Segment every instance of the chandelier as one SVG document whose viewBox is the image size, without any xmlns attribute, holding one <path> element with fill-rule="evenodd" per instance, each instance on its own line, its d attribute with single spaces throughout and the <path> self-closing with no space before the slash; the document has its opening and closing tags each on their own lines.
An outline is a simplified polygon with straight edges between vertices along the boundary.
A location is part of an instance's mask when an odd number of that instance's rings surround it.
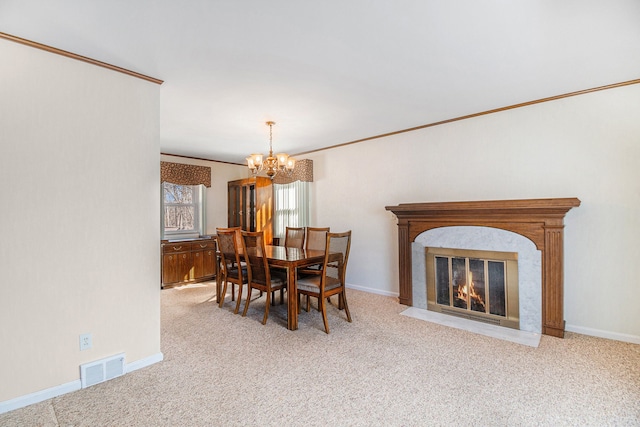
<svg viewBox="0 0 640 427">
<path fill-rule="evenodd" d="M 295 167 L 296 160 L 285 153 L 278 153 L 274 158 L 272 147 L 272 128 L 275 123 L 276 122 L 270 121 L 265 122 L 269 127 L 269 156 L 264 160 L 262 154 L 252 154 L 246 158 L 248 167 L 255 177 L 259 172 L 264 170 L 267 176 L 272 179 L 277 173 L 282 172 L 291 173 Z"/>
</svg>

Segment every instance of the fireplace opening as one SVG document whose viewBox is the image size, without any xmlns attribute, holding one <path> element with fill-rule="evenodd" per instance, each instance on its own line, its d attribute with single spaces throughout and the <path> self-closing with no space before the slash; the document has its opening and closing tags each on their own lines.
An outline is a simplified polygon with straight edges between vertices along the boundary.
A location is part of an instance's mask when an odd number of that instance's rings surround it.
<svg viewBox="0 0 640 427">
<path fill-rule="evenodd" d="M 518 261 L 518 254 L 513 252 L 487 251 L 426 247 L 427 309 L 478 321 L 519 329 Z"/>
</svg>

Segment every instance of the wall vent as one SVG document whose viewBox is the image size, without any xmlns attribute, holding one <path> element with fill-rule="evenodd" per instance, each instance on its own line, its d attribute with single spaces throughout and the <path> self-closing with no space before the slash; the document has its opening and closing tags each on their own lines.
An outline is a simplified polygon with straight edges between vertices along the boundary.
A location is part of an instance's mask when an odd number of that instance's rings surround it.
<svg viewBox="0 0 640 427">
<path fill-rule="evenodd" d="M 81 381 L 82 389 L 122 375 L 124 374 L 125 353 L 120 354 L 89 363 L 80 366 L 81 374 Z"/>
</svg>

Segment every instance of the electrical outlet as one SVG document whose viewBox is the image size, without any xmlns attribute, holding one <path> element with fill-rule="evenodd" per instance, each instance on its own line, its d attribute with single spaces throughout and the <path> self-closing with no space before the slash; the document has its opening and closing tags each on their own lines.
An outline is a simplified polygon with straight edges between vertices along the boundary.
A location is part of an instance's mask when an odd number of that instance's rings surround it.
<svg viewBox="0 0 640 427">
<path fill-rule="evenodd" d="M 92 347 L 92 337 L 91 333 L 86 333 L 88 334 L 81 334 L 80 337 L 80 349 L 81 351 L 89 349 Z"/>
</svg>

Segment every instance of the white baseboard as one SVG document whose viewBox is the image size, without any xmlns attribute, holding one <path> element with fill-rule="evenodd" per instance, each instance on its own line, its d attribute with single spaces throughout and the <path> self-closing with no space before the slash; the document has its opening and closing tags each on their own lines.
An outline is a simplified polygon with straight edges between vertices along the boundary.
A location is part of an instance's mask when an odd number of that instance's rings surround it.
<svg viewBox="0 0 640 427">
<path fill-rule="evenodd" d="M 12 399 L 6 401 L 0 402 L 0 414 L 4 413 L 50 399 L 68 393 L 82 389 L 81 388 L 81 381 L 80 379 L 64 384 L 63 384 L 43 390 L 23 396 Z"/>
<path fill-rule="evenodd" d="M 0 414 L 24 407 L 50 399 L 81 389 L 81 380 L 77 379 L 68 383 L 63 384 L 5 401 L 0 402 Z M 163 360 L 163 353 L 158 353 L 148 357 L 125 365 L 125 373 L 127 373 L 146 367 Z"/>
<path fill-rule="evenodd" d="M 584 335 L 592 336 L 609 339 L 625 342 L 636 344 L 640 344 L 640 336 L 631 335 L 589 328 L 566 324 L 565 327 L 565 331 L 577 333 Z"/>
<path fill-rule="evenodd" d="M 163 353 L 157 353 L 157 354 L 138 360 L 128 364 L 126 364 L 125 369 L 125 373 L 127 373 L 149 366 L 162 361 L 163 359 Z"/>
<path fill-rule="evenodd" d="M 399 297 L 399 294 L 396 292 L 387 291 L 356 285 L 351 284 L 347 283 L 346 286 L 348 288 L 357 290 L 369 293 L 375 294 L 392 297 Z"/>
</svg>

